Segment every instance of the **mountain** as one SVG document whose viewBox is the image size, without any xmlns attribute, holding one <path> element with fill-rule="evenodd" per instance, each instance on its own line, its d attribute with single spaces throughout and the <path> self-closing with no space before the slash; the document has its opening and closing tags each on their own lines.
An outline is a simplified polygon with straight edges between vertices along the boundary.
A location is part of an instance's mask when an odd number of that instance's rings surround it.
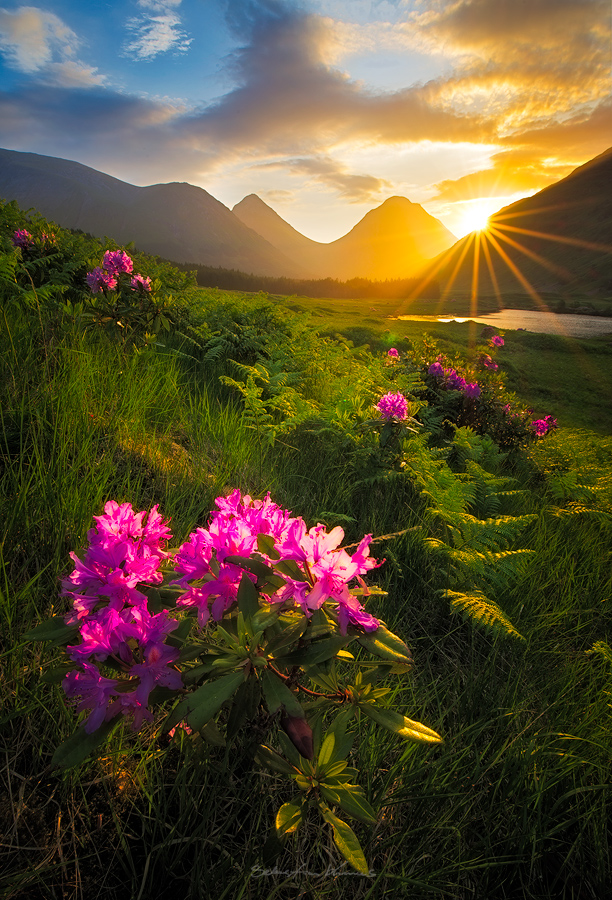
<svg viewBox="0 0 612 900">
<path fill-rule="evenodd" d="M 286 256 L 301 264 L 313 278 L 331 277 L 343 280 L 358 277 L 380 280 L 410 277 L 420 270 L 425 262 L 453 245 L 457 239 L 439 221 L 430 215 L 420 206 L 403 197 L 391 197 L 380 206 L 366 214 L 348 234 L 333 242 L 326 244 L 310 240 L 295 230 L 257 196 L 252 194 L 233 207 L 234 214 Z"/>
<path fill-rule="evenodd" d="M 476 293 L 483 295 L 503 291 L 572 293 L 612 296 L 612 147 L 573 171 L 570 175 L 530 197 L 520 200 L 490 216 L 488 229 L 480 234 L 480 240 L 474 240 L 474 233 L 461 239 L 448 254 L 442 254 L 426 268 L 427 275 L 435 277 L 448 292 L 473 291 L 475 270 L 478 274 Z"/>
<path fill-rule="evenodd" d="M 76 162 L 16 151 L 0 150 L 0 198 L 16 201 L 24 209 L 32 208 L 64 227 L 83 230 L 101 238 L 107 236 L 121 245 L 133 241 L 138 249 L 170 260 L 240 270 L 249 273 L 295 277 L 304 276 L 303 267 L 284 257 L 281 252 L 248 227 L 226 207 L 203 189 L 186 183 L 173 183 L 139 187 L 126 183 Z"/>
</svg>

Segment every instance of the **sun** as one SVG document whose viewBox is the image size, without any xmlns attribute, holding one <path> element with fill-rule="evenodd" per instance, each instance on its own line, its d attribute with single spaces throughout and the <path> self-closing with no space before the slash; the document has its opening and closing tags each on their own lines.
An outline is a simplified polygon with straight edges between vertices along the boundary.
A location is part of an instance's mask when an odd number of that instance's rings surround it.
<svg viewBox="0 0 612 900">
<path fill-rule="evenodd" d="M 499 198 L 487 197 L 463 201 L 461 204 L 462 208 L 461 213 L 460 225 L 457 230 L 460 232 L 459 236 L 463 236 L 475 231 L 485 231 L 488 227 L 488 220 L 491 215 L 499 209 L 500 203 Z"/>
</svg>

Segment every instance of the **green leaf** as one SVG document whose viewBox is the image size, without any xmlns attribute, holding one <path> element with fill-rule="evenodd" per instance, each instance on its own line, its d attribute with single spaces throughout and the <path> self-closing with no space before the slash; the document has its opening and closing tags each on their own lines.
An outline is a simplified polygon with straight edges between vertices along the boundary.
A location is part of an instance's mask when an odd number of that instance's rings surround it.
<svg viewBox="0 0 612 900">
<path fill-rule="evenodd" d="M 362 789 L 355 790 L 356 786 L 351 790 L 345 786 L 337 785 L 331 785 L 326 782 L 320 784 L 320 791 L 328 802 L 341 807 L 343 811 L 354 818 L 367 824 L 374 824 L 376 820 L 376 815 L 374 810 L 365 797 Z"/>
<path fill-rule="evenodd" d="M 299 770 L 295 766 L 291 765 L 288 761 L 275 750 L 265 745 L 260 745 L 255 755 L 255 761 L 260 765 L 277 773 L 287 775 L 293 776 L 297 774 Z"/>
<path fill-rule="evenodd" d="M 266 579 L 274 574 L 274 569 L 259 559 L 251 557 L 246 557 L 235 555 L 226 556 L 223 562 L 236 565 L 251 572 L 259 579 Z"/>
<path fill-rule="evenodd" d="M 369 703 L 359 702 L 360 710 L 379 724 L 391 731 L 406 739 L 420 741 L 428 743 L 443 743 L 442 738 L 434 731 L 421 723 L 411 720 L 394 710 L 379 707 Z"/>
<path fill-rule="evenodd" d="M 297 650 L 285 656 L 277 657 L 276 661 L 279 666 L 286 667 L 314 665 L 335 657 L 337 651 L 347 645 L 350 641 L 354 639 L 353 635 L 336 635 L 332 637 L 314 641 L 306 647 Z"/>
<path fill-rule="evenodd" d="M 295 623 L 285 628 L 279 634 L 273 635 L 264 648 L 267 655 L 271 655 L 276 653 L 281 649 L 293 643 L 299 639 L 307 628 L 308 620 L 305 615 L 299 618 Z"/>
<path fill-rule="evenodd" d="M 302 801 L 292 801 L 282 805 L 277 813 L 275 822 L 277 834 L 280 839 L 291 833 L 295 832 L 302 823 L 303 819 L 302 808 Z"/>
<path fill-rule="evenodd" d="M 273 716 L 282 706 L 289 716 L 305 719 L 305 714 L 296 696 L 290 688 L 289 689 L 280 678 L 270 671 L 266 669 L 261 674 L 261 685 L 268 712 Z"/>
<path fill-rule="evenodd" d="M 179 703 L 170 714 L 163 725 L 163 733 L 166 733 L 184 719 L 194 730 L 199 730 L 219 711 L 222 706 L 233 694 L 244 679 L 243 671 L 225 675 L 207 682 Z"/>
<path fill-rule="evenodd" d="M 245 572 L 242 576 L 237 595 L 238 605 L 240 611 L 243 615 L 245 620 L 248 620 L 259 611 L 259 596 L 256 587 Z"/>
<path fill-rule="evenodd" d="M 233 741 L 246 721 L 254 718 L 255 716 L 260 697 L 260 685 L 258 680 L 252 673 L 243 683 L 239 685 L 234 697 L 227 724 L 227 732 L 228 740 Z"/>
<path fill-rule="evenodd" d="M 291 560 L 282 560 L 274 564 L 274 569 L 296 581 L 306 582 L 307 578 L 303 571 L 299 567 L 295 561 Z"/>
<path fill-rule="evenodd" d="M 262 631 L 272 627 L 277 621 L 278 623 L 279 614 L 278 610 L 273 607 L 260 607 L 259 611 L 252 616 L 252 625 L 255 632 Z"/>
<path fill-rule="evenodd" d="M 334 752 L 336 740 L 335 734 L 331 730 L 326 736 L 321 747 L 318 757 L 318 766 L 322 769 L 331 761 Z"/>
<path fill-rule="evenodd" d="M 272 559 L 279 559 L 280 555 L 275 546 L 275 540 L 271 535 L 265 534 L 259 534 L 257 537 L 257 544 L 259 552 L 267 556 Z"/>
<path fill-rule="evenodd" d="M 103 723 L 100 727 L 90 734 L 86 732 L 84 726 L 80 726 L 69 738 L 57 747 L 51 762 L 52 767 L 58 766 L 64 768 L 70 768 L 79 765 L 99 747 L 107 741 L 112 731 L 118 723 L 118 719 L 113 719 Z"/>
<path fill-rule="evenodd" d="M 351 828 L 345 822 L 334 815 L 328 807 L 321 803 L 319 805 L 323 818 L 332 826 L 334 842 L 342 855 L 352 867 L 363 874 L 369 874 L 369 871 L 366 860 L 358 840 Z"/>
<path fill-rule="evenodd" d="M 55 645 L 67 643 L 72 639 L 76 638 L 79 628 L 79 624 L 69 625 L 66 624 L 63 616 L 54 616 L 28 631 L 23 635 L 24 639 L 29 640 L 49 641 Z"/>
<path fill-rule="evenodd" d="M 61 683 L 67 673 L 73 669 L 75 665 L 68 664 L 50 668 L 40 678 L 42 683 L 53 684 Z"/>
<path fill-rule="evenodd" d="M 390 631 L 382 623 L 376 631 L 365 634 L 358 637 L 358 642 L 365 648 L 375 655 L 383 659 L 388 659 L 397 660 L 406 663 L 412 663 L 412 659 L 410 651 L 406 644 L 398 637 Z"/>
<path fill-rule="evenodd" d="M 199 733 L 206 742 L 213 746 L 224 748 L 226 745 L 226 741 L 222 733 L 214 720 L 211 720 L 199 729 Z"/>
</svg>

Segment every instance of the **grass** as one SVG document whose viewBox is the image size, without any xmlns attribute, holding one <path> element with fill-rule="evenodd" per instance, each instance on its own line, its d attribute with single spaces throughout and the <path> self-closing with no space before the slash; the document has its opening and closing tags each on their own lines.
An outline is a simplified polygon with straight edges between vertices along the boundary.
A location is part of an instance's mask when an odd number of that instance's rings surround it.
<svg viewBox="0 0 612 900">
<path fill-rule="evenodd" d="M 423 508 L 407 479 L 370 480 L 366 455 L 356 470 L 356 449 L 323 421 L 306 421 L 264 448 L 230 393 L 219 385 L 215 368 L 157 349 L 130 352 L 100 335 L 65 326 L 49 337 L 25 315 L 11 311 L 1 341 L 0 522 L 1 691 L 0 894 L 7 898 L 171 898 L 341 898 L 418 897 L 582 900 L 604 896 L 612 875 L 610 812 L 612 773 L 610 701 L 612 670 L 603 656 L 589 652 L 597 641 L 610 641 L 612 502 L 609 392 L 609 349 L 604 342 L 573 342 L 507 333 L 503 361 L 510 385 L 524 401 L 560 417 L 561 430 L 513 463 L 520 493 L 507 499 L 508 511 L 535 514 L 526 537 L 533 559 L 498 599 L 525 641 L 495 636 L 453 616 L 442 594 L 446 576 L 414 530 L 423 520 Z M 396 707 L 442 733 L 442 748 L 407 744 L 371 725 L 363 728 L 353 754 L 366 794 L 382 808 L 375 828 L 355 825 L 371 867 L 371 877 L 358 877 L 343 868 L 330 837 L 313 819 L 277 858 L 269 857 L 266 841 L 278 805 L 291 797 L 291 788 L 277 775 L 257 775 L 239 745 L 226 750 L 180 736 L 164 748 L 155 723 L 138 736 L 119 730 L 100 757 L 68 773 L 50 770 L 52 751 L 75 727 L 60 688 L 42 679 L 61 658 L 58 651 L 23 641 L 24 630 L 63 607 L 57 584 L 106 499 L 129 500 L 136 509 L 159 503 L 178 541 L 204 521 L 216 495 L 235 487 L 259 496 L 271 489 L 274 499 L 308 520 L 344 525 L 348 539 L 406 531 L 375 544 L 375 554 L 388 560 L 377 576 L 388 596 L 375 598 L 371 609 L 407 640 L 416 662 L 413 676 L 392 682 Z M 311 361 L 309 390 L 320 398 L 334 397 L 342 381 L 366 386 L 379 377 L 376 358 L 327 348 L 319 366 L 315 342 L 297 345 Z M 387 307 L 376 300 L 376 309 L 363 325 L 373 350 L 405 337 L 417 348 L 425 336 L 414 323 L 395 323 L 387 335 L 378 318 Z M 357 325 L 350 301 L 316 302 L 312 322 L 325 332 L 346 334 Z M 470 347 L 470 327 L 460 325 L 426 329 L 450 356 Z"/>
</svg>

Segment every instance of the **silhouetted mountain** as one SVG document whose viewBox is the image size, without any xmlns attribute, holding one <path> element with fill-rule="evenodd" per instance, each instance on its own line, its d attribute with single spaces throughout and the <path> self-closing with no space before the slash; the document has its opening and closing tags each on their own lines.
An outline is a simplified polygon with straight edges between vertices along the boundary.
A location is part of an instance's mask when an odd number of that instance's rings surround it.
<svg viewBox="0 0 612 900">
<path fill-rule="evenodd" d="M 276 247 L 286 256 L 301 264 L 313 277 L 347 279 L 358 277 L 379 280 L 405 278 L 414 275 L 426 261 L 452 246 L 456 239 L 439 221 L 430 215 L 420 206 L 403 197 L 391 197 L 380 206 L 366 214 L 348 234 L 333 242 L 326 244 L 310 240 L 295 230 L 257 196 L 250 194 L 231 210 L 247 225 Z"/>
<path fill-rule="evenodd" d="M 575 170 L 567 177 L 530 197 L 522 199 L 500 210 L 489 218 L 489 230 L 464 237 L 446 254 L 442 254 L 426 269 L 447 292 L 471 291 L 476 284 L 474 259 L 477 252 L 477 293 L 484 295 L 502 291 L 576 293 L 608 296 L 612 294 L 612 148 Z"/>
<path fill-rule="evenodd" d="M 299 264 L 290 261 L 258 234 L 248 228 L 226 207 L 203 189 L 186 183 L 174 183 L 137 187 L 75 162 L 29 153 L 0 150 L 0 196 L 6 200 L 16 200 L 23 209 L 33 208 L 63 227 L 83 230 L 97 237 L 108 237 L 119 244 L 134 242 L 137 249 L 179 262 L 192 262 L 261 274 L 299 277 L 305 273 Z"/>
</svg>

